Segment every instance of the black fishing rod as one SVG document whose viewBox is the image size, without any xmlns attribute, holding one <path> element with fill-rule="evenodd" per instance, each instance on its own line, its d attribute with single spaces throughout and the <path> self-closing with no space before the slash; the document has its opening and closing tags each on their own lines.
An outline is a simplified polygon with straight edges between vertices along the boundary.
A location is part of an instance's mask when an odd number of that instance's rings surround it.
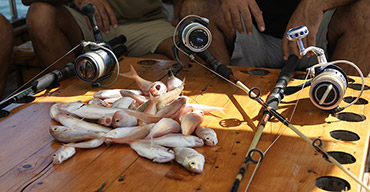
<svg viewBox="0 0 370 192">
<path fill-rule="evenodd" d="M 258 128 L 252 141 L 249 148 L 247 153 L 230 190 L 230 192 L 236 192 L 247 168 L 250 163 L 256 164 L 263 161 L 264 155 L 262 151 L 256 148 L 262 134 L 262 132 L 272 115 L 266 110 L 263 110 L 263 116 L 259 123 Z M 298 62 L 298 57 L 295 55 L 290 55 L 284 65 L 277 80 L 274 88 L 267 99 L 266 103 L 273 109 L 276 110 L 280 102 L 284 96 L 284 91 L 293 74 Z M 257 152 L 260 156 L 260 160 L 254 160 L 252 157 L 253 152 Z"/>
<path fill-rule="evenodd" d="M 327 160 L 335 165 L 345 173 L 368 191 L 370 191 L 370 188 L 361 181 L 352 173 L 343 166 L 335 159 L 325 151 L 321 148 L 322 144 L 322 140 L 319 138 L 312 140 L 305 135 L 290 123 L 290 121 L 288 120 L 274 109 L 266 102 L 261 98 L 259 96 L 261 91 L 257 88 L 250 89 L 237 79 L 233 74 L 231 69 L 217 60 L 207 51 L 201 52 L 196 54 L 209 65 L 214 68 L 213 70 L 198 62 L 197 63 L 218 76 L 236 86 L 248 94 L 250 98 L 255 100 L 269 113 L 289 128 L 304 140 L 315 148 L 315 150 L 322 154 Z"/>
<path fill-rule="evenodd" d="M 0 117 L 6 117 L 9 113 L 10 112 L 3 110 L 3 109 L 11 104 L 16 102 L 20 100 L 31 93 L 36 93 L 48 88 L 49 88 L 55 85 L 60 81 L 67 78 L 71 77 L 75 75 L 74 66 L 72 63 L 69 63 L 57 70 L 55 70 L 39 78 L 31 83 L 30 87 L 29 87 L 10 97 L 0 102 L 0 108 L 2 116 Z"/>
</svg>

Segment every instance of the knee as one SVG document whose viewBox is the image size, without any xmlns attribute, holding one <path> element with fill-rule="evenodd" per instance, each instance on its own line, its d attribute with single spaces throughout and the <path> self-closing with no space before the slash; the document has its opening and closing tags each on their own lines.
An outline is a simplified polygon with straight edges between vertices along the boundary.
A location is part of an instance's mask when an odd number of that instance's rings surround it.
<svg viewBox="0 0 370 192">
<path fill-rule="evenodd" d="M 345 32 L 355 32 L 355 34 L 358 34 L 364 32 L 367 34 L 370 29 L 370 1 L 366 0 L 359 0 L 339 8 L 338 7 L 336 15 L 339 16 L 338 22 L 340 22 L 340 26 L 342 26 L 342 30 Z"/>
<path fill-rule="evenodd" d="M 28 29 L 31 34 L 32 35 L 40 33 L 43 31 L 45 31 L 45 27 L 55 18 L 55 8 L 54 6 L 47 3 L 40 2 L 36 2 L 31 4 L 28 10 L 26 20 Z M 44 29 L 42 30 L 39 29 Z"/>
<path fill-rule="evenodd" d="M 0 15 L 0 24 L 1 28 L 0 26 L 1 32 L 2 34 L 0 36 L 3 37 L 7 38 L 8 39 L 13 36 L 13 29 L 11 25 L 7 19 L 2 15 Z"/>
</svg>

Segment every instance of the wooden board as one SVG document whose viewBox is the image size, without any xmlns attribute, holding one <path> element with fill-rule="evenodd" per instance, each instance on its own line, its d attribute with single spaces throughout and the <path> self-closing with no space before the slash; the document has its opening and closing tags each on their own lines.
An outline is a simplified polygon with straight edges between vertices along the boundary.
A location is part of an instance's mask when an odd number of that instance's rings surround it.
<svg viewBox="0 0 370 192">
<path fill-rule="evenodd" d="M 218 135 L 219 142 L 215 147 L 203 146 L 195 149 L 205 156 L 206 161 L 203 174 L 192 174 L 175 162 L 159 164 L 138 156 L 128 145 L 106 145 L 93 149 L 78 149 L 74 157 L 59 165 L 52 164 L 52 155 L 61 145 L 48 132 L 49 126 L 56 124 L 48 115 L 50 106 L 56 102 L 89 101 L 95 92 L 104 88 L 98 88 L 74 78 L 63 81 L 59 88 L 37 94 L 34 103 L 19 106 L 11 110 L 11 115 L 0 120 L 0 186 L 5 191 L 204 191 L 226 191 L 230 189 L 256 130 L 261 117 L 261 106 L 241 91 L 195 63 L 191 68 L 182 70 L 178 75 L 181 79 L 186 77 L 184 95 L 188 96 L 191 103 L 197 103 L 227 108 L 226 113 L 216 112 L 206 117 L 202 125 L 214 129 Z M 266 154 L 265 158 L 259 166 L 248 191 L 325 191 L 315 186 L 316 178 L 330 176 L 341 178 L 349 182 L 352 191 L 359 191 L 359 186 L 339 169 L 323 159 L 314 149 L 281 123 L 274 118 L 266 126 L 258 146 L 264 152 L 280 133 L 282 135 Z M 340 120 L 330 113 L 316 108 L 309 99 L 307 87 L 302 93 L 291 123 L 311 139 L 320 137 L 323 141 L 323 148 L 327 151 L 341 151 L 352 155 L 357 161 L 344 166 L 358 177 L 362 177 L 365 166 L 369 140 L 369 120 L 358 122 L 351 122 Z M 137 63 L 149 58 L 127 58 L 121 61 L 121 72 L 129 71 L 129 64 L 133 65 L 142 78 L 153 81 L 158 80 L 166 81 L 167 70 L 176 62 L 160 60 L 154 63 L 148 62 Z M 250 73 L 253 68 L 233 67 L 234 74 L 249 87 L 260 87 L 263 100 L 267 98 L 275 83 L 280 71 L 269 69 L 267 75 L 254 75 Z M 284 117 L 290 117 L 296 103 L 298 93 L 284 98 L 278 110 Z M 330 132 L 336 130 L 347 130 L 355 133 L 361 138 L 356 141 L 342 141 L 331 137 Z M 120 77 L 116 83 L 108 88 L 121 88 L 138 89 L 134 81 Z M 369 116 L 369 104 L 350 106 L 344 111 Z M 245 190 L 256 165 L 249 166 L 241 183 L 239 191 Z M 360 91 L 348 88 L 345 96 L 356 96 Z M 302 79 L 294 79 L 289 85 L 297 85 L 303 83 Z M 370 93 L 367 89 L 361 98 L 369 100 Z M 359 78 L 353 77 L 355 85 L 360 83 Z M 366 78 L 366 84 L 370 86 L 370 80 Z"/>
</svg>

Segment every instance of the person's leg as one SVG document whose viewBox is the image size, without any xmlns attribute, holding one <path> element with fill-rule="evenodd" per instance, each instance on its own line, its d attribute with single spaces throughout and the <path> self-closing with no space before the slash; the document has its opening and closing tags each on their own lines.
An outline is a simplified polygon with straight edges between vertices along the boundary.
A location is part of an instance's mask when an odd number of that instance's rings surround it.
<svg viewBox="0 0 370 192">
<path fill-rule="evenodd" d="M 13 49 L 13 29 L 11 25 L 7 19 L 2 15 L 0 13 L 0 62 L 1 66 L 0 75 L 0 99 L 2 98 L 5 87 L 7 75 L 8 67 L 10 63 L 12 51 Z"/>
<path fill-rule="evenodd" d="M 40 62 L 45 68 L 68 52 L 83 39 L 83 35 L 78 24 L 64 6 L 56 6 L 46 3 L 32 3 L 27 14 L 27 25 L 31 38 L 36 56 Z M 72 53 L 67 56 L 59 62 L 50 70 L 55 69 L 60 67 L 75 59 L 75 55 Z"/>
<path fill-rule="evenodd" d="M 330 60 L 335 60 L 344 59 L 355 63 L 361 69 L 366 77 L 370 72 L 370 53 L 369 55 L 370 47 L 370 1 L 366 0 L 359 0 L 343 7 L 337 8 L 329 25 L 328 38 L 329 45 L 328 45 Z M 343 68 L 346 73 L 350 75 L 357 75 L 358 73 L 351 67 L 347 65 L 342 65 L 339 67 Z"/>
</svg>

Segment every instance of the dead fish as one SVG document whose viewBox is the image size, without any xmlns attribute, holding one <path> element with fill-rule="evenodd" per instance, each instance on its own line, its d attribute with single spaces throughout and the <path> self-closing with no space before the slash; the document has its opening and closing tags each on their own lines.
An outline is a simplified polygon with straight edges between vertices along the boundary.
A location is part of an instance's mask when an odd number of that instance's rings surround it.
<svg viewBox="0 0 370 192">
<path fill-rule="evenodd" d="M 176 162 L 177 162 L 183 166 L 188 170 L 195 173 L 202 173 L 203 171 L 205 160 L 204 156 L 195 150 L 191 148 L 177 148 L 177 147 L 173 149 L 175 153 L 175 158 Z"/>
<path fill-rule="evenodd" d="M 60 113 L 56 115 L 54 119 L 63 125 L 67 127 L 83 130 L 90 132 L 108 132 L 113 129 L 103 126 L 93 123 L 87 122 L 83 120 L 77 118 L 66 114 Z"/>
<path fill-rule="evenodd" d="M 96 92 L 95 94 L 94 92 L 94 98 L 99 98 L 103 99 L 112 98 L 118 98 L 122 97 L 121 95 L 121 91 L 130 91 L 136 94 L 141 94 L 141 92 L 137 90 L 120 89 L 104 89 L 106 90 L 101 90 Z"/>
<path fill-rule="evenodd" d="M 180 126 L 178 122 L 172 119 L 168 118 L 163 118 L 158 122 L 157 122 L 150 132 L 146 137 L 147 138 L 153 138 L 158 137 L 171 133 L 177 133 L 181 131 L 181 130 Z"/>
<path fill-rule="evenodd" d="M 189 135 L 193 133 L 196 127 L 197 127 L 202 123 L 204 118 L 204 114 L 203 111 L 199 110 L 195 110 L 195 111 L 189 113 L 182 116 L 181 119 L 181 128 L 182 134 L 187 135 Z"/>
<path fill-rule="evenodd" d="M 71 143 L 65 144 L 65 146 L 77 148 L 95 148 L 101 146 L 104 142 L 105 139 L 103 138 L 96 138 L 98 139 L 93 139 L 88 141 L 75 143 Z"/>
<path fill-rule="evenodd" d="M 159 145 L 153 144 L 153 145 L 149 142 L 141 141 L 137 141 L 139 142 L 134 142 L 130 144 L 130 147 L 138 153 L 138 155 L 149 159 L 153 161 L 154 162 L 163 163 L 168 162 L 174 159 L 175 159 L 175 152 L 170 149 Z"/>
<path fill-rule="evenodd" d="M 105 117 L 112 117 L 114 113 L 122 109 L 117 108 L 112 108 L 95 105 L 89 105 L 85 103 L 79 102 L 71 102 L 67 103 L 61 103 L 57 105 L 60 111 L 67 113 L 73 114 L 82 118 L 93 119 L 99 119 Z"/>
<path fill-rule="evenodd" d="M 213 129 L 209 128 L 205 128 L 201 126 L 198 126 L 195 131 L 195 134 L 199 137 L 203 139 L 205 144 L 209 146 L 215 146 L 218 142 L 217 136 L 216 132 Z"/>
<path fill-rule="evenodd" d="M 120 92 L 122 97 L 130 97 L 135 100 L 138 105 L 140 105 L 149 100 L 147 99 L 149 98 L 144 97 L 146 96 L 141 95 L 141 91 L 139 94 L 129 90 L 121 90 L 121 92 Z"/>
<path fill-rule="evenodd" d="M 163 82 L 159 81 L 155 81 L 152 85 L 149 90 L 149 92 L 152 96 L 157 97 L 167 92 L 167 87 Z"/>
<path fill-rule="evenodd" d="M 57 140 L 61 142 L 68 143 L 72 142 L 76 142 L 88 140 L 99 137 L 102 134 L 92 132 L 82 131 L 77 129 L 65 127 L 66 126 L 51 126 L 49 130 L 50 134 Z"/>
<path fill-rule="evenodd" d="M 172 70 L 169 70 L 168 76 L 167 83 L 166 83 L 168 91 L 170 91 L 180 86 L 183 86 L 183 81 L 182 81 L 174 75 Z"/>
<path fill-rule="evenodd" d="M 91 105 L 97 105 L 106 107 L 106 106 L 109 104 L 102 99 L 100 98 L 94 98 L 90 100 L 89 100 L 88 104 Z"/>
<path fill-rule="evenodd" d="M 182 97 L 180 97 L 171 103 L 154 115 L 132 110 L 126 109 L 121 109 L 123 110 L 130 115 L 134 116 L 138 119 L 141 120 L 146 123 L 155 123 L 159 121 L 160 119 L 165 118 L 173 118 L 177 117 L 182 108 L 184 107 L 186 102 L 186 98 Z"/>
<path fill-rule="evenodd" d="M 132 127 L 127 127 L 117 128 L 105 134 L 103 137 L 108 140 L 113 142 L 118 143 L 124 144 L 134 142 L 141 139 L 145 137 L 149 134 L 150 130 L 154 125 L 155 124 L 149 124 L 140 126 Z"/>
<path fill-rule="evenodd" d="M 150 101 L 149 105 L 145 108 L 144 112 L 148 114 L 153 114 L 153 115 L 157 113 L 157 106 L 156 106 L 159 100 L 159 97 L 156 97 L 152 96 L 151 92 L 149 95 L 150 95 Z"/>
<path fill-rule="evenodd" d="M 226 108 L 214 106 L 205 105 L 201 104 L 191 103 L 187 103 L 185 107 L 189 106 L 190 108 L 191 106 L 192 110 L 201 110 L 203 111 L 205 115 L 209 115 L 211 112 L 215 111 L 219 111 L 223 113 L 225 112 L 223 111 L 227 109 Z"/>
<path fill-rule="evenodd" d="M 108 127 L 112 126 L 112 118 L 110 117 L 102 117 L 104 118 L 100 118 L 97 122 L 100 126 L 101 125 Z"/>
<path fill-rule="evenodd" d="M 167 106 L 168 104 L 179 97 L 182 92 L 184 88 L 183 84 L 170 91 L 159 96 L 158 102 L 157 105 L 157 109 L 160 110 Z"/>
<path fill-rule="evenodd" d="M 156 144 L 168 147 L 199 147 L 204 145 L 204 143 L 202 139 L 192 135 L 174 134 L 168 134 L 157 138 L 153 138 L 152 141 L 155 145 Z"/>
<path fill-rule="evenodd" d="M 136 126 L 138 122 L 137 118 L 126 113 L 127 112 L 122 111 L 118 111 L 113 115 L 112 120 L 112 125 L 114 128 L 119 127 L 127 127 Z"/>
<path fill-rule="evenodd" d="M 127 108 L 132 109 L 136 108 L 135 105 L 136 105 L 136 101 L 133 98 L 129 97 L 122 97 L 120 98 L 114 102 L 111 106 L 113 108 L 118 108 L 123 109 Z"/>
<path fill-rule="evenodd" d="M 142 78 L 138 75 L 136 71 L 132 65 L 130 65 L 131 69 L 130 72 L 124 73 L 120 73 L 119 75 L 124 77 L 129 78 L 135 81 L 141 91 L 144 95 L 148 95 L 149 91 L 153 84 L 153 82 L 146 80 Z"/>
<path fill-rule="evenodd" d="M 76 151 L 74 147 L 63 146 L 60 148 L 54 153 L 53 158 L 53 163 L 56 164 L 60 164 L 74 155 Z"/>
</svg>

